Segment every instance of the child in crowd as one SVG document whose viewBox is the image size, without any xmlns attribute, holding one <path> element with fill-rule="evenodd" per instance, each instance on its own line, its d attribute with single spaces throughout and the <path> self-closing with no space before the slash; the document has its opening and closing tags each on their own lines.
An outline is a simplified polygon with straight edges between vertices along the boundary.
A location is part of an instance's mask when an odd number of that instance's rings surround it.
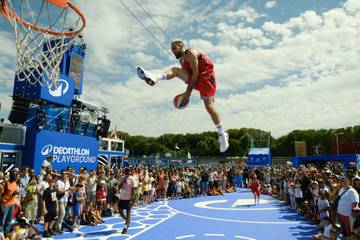
<svg viewBox="0 0 360 240">
<path fill-rule="evenodd" d="M 143 183 L 141 182 L 139 182 L 138 186 L 137 190 L 138 188 L 138 201 L 137 201 L 139 205 L 142 205 L 143 203 Z"/>
<path fill-rule="evenodd" d="M 89 201 L 86 205 L 86 207 L 83 212 L 82 215 L 82 219 L 81 224 L 85 225 L 96 226 L 96 225 L 101 223 L 102 221 L 101 217 L 95 207 L 92 201 Z"/>
<path fill-rule="evenodd" d="M 12 224 L 12 231 L 7 235 L 9 236 L 8 239 L 11 240 L 26 240 L 28 236 L 28 231 L 27 227 L 23 227 L 17 222 L 16 222 Z"/>
<path fill-rule="evenodd" d="M 98 207 L 98 209 L 102 212 L 100 213 L 105 213 L 106 207 L 106 198 L 107 194 L 106 187 L 106 182 L 103 180 L 101 180 L 99 186 L 98 190 L 96 192 L 96 196 Z"/>
<path fill-rule="evenodd" d="M 185 182 L 184 185 L 183 194 L 184 198 L 189 198 L 191 195 L 189 184 L 189 182 Z"/>
<path fill-rule="evenodd" d="M 315 240 L 332 239 L 331 236 L 332 221 L 331 220 L 329 217 L 324 217 L 323 220 L 323 227 L 318 234 L 314 236 L 314 238 Z"/>
<path fill-rule="evenodd" d="M 140 183 L 139 182 L 137 186 L 134 190 L 134 200 L 133 205 L 134 207 L 138 207 L 139 205 L 139 191 L 141 187 L 140 185 L 142 184 Z M 117 194 L 119 193 L 118 191 Z"/>
<path fill-rule="evenodd" d="M 272 189 L 271 184 L 264 184 L 264 187 L 260 189 L 262 189 L 262 193 L 265 194 L 270 195 L 268 196 L 272 196 Z"/>
<path fill-rule="evenodd" d="M 164 191 L 163 196 L 162 196 L 164 200 L 167 200 L 167 195 L 169 184 L 169 178 L 168 174 L 165 174 L 164 181 Z"/>
<path fill-rule="evenodd" d="M 295 190 L 295 184 L 293 183 L 288 184 L 290 185 L 288 189 L 288 193 L 290 197 L 290 202 L 291 208 L 295 210 L 296 209 L 296 205 Z"/>
<path fill-rule="evenodd" d="M 178 199 L 182 198 L 181 197 L 183 186 L 183 180 L 181 177 L 176 183 L 176 198 Z"/>
<path fill-rule="evenodd" d="M 210 187 L 209 192 L 208 190 L 208 195 L 212 196 L 219 195 L 223 195 L 221 191 L 214 185 L 216 184 L 212 184 Z"/>
<path fill-rule="evenodd" d="M 317 212 L 318 208 L 317 209 L 317 204 L 319 197 L 319 188 L 318 183 L 317 181 L 313 181 L 311 184 L 311 188 L 310 188 L 312 196 L 312 200 L 314 204 L 314 211 Z"/>
<path fill-rule="evenodd" d="M 326 198 L 326 192 L 327 191 L 323 190 L 319 192 L 318 208 L 319 215 L 320 221 L 319 227 L 322 228 L 324 227 L 325 223 L 325 217 L 326 219 L 330 217 L 329 210 L 330 210 L 330 206 L 329 202 Z"/>
<path fill-rule="evenodd" d="M 296 205 L 296 209 L 299 210 L 301 209 L 301 207 L 303 200 L 303 193 L 301 189 L 301 186 L 299 180 L 296 180 L 295 185 L 295 193 Z"/>
<path fill-rule="evenodd" d="M 231 184 L 227 182 L 226 185 L 226 193 L 236 192 L 235 191 L 235 187 Z"/>
<path fill-rule="evenodd" d="M 156 190 L 158 186 L 158 185 L 157 181 L 153 181 L 152 186 L 151 184 L 150 198 L 150 202 L 157 201 L 157 195 Z"/>
<path fill-rule="evenodd" d="M 51 177 L 47 179 L 47 181 L 49 186 L 44 192 L 42 197 L 44 201 L 43 202 L 43 209 L 45 210 L 44 223 L 44 232 L 43 237 L 46 238 L 52 237 L 55 233 L 54 230 L 54 226 L 58 216 L 58 205 L 57 192 L 55 188 L 55 184 L 54 179 Z"/>
<path fill-rule="evenodd" d="M 76 187 L 76 189 L 73 196 L 74 197 L 73 202 L 73 221 L 74 227 L 77 227 L 78 225 L 78 221 L 81 215 L 82 204 L 84 200 L 83 190 L 83 186 L 82 184 L 78 184 L 74 186 Z"/>
</svg>

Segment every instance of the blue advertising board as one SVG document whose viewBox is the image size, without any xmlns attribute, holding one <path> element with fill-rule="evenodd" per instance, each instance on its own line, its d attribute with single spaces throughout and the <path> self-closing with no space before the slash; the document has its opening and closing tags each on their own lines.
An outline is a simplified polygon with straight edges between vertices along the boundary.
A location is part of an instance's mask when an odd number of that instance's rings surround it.
<svg viewBox="0 0 360 240">
<path fill-rule="evenodd" d="M 57 88 L 54 84 L 49 88 L 46 83 L 41 86 L 41 93 L 40 98 L 54 103 L 61 104 L 66 106 L 70 106 L 72 102 L 74 95 L 74 81 L 70 78 L 64 74 L 60 74 L 59 80 L 57 82 Z M 45 74 L 44 77 L 46 78 Z"/>
<path fill-rule="evenodd" d="M 292 157 L 292 162 L 293 166 L 297 167 L 303 164 L 310 163 L 308 162 L 315 163 L 320 163 L 318 164 L 329 162 L 336 162 L 341 163 L 343 164 L 345 169 L 347 169 L 350 163 L 353 162 L 355 163 L 358 169 L 360 169 L 360 154 L 340 154 L 336 155 L 324 155 L 304 156 L 300 157 L 300 156 L 296 157 Z"/>
<path fill-rule="evenodd" d="M 61 170 L 69 166 L 73 167 L 76 172 L 78 172 L 79 168 L 84 166 L 90 169 L 96 169 L 98 153 L 98 141 L 96 137 L 92 137 L 52 131 L 43 130 L 36 133 L 36 142 L 34 150 L 33 167 L 36 173 L 41 170 L 41 166 L 46 157 L 50 155 L 54 158 L 51 163 L 52 169 Z"/>
<path fill-rule="evenodd" d="M 247 165 L 250 166 L 266 166 L 271 165 L 271 161 L 270 148 L 251 148 L 248 155 L 248 161 Z"/>
<path fill-rule="evenodd" d="M 74 97 L 75 91 L 75 87 L 74 80 L 65 74 L 60 74 L 59 78 L 57 82 L 57 86 L 54 85 L 48 86 L 52 81 L 48 80 L 46 74 L 42 74 L 42 83 L 32 84 L 27 81 L 20 81 L 18 76 L 23 77 L 24 73 L 20 73 L 20 75 L 15 77 L 15 82 L 13 92 L 13 96 L 22 96 L 25 98 L 32 100 L 42 99 L 50 102 L 67 106 L 71 106 L 72 101 Z"/>
</svg>

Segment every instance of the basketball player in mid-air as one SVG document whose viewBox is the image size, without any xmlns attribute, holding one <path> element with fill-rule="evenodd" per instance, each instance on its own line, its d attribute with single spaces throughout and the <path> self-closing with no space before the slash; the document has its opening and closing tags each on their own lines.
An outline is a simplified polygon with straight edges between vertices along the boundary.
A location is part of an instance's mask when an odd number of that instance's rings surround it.
<svg viewBox="0 0 360 240">
<path fill-rule="evenodd" d="M 160 80 L 169 80 L 175 77 L 182 79 L 188 86 L 185 92 L 183 101 L 181 105 L 185 105 L 189 102 L 190 96 L 193 90 L 194 89 L 198 90 L 203 101 L 206 109 L 218 130 L 219 134 L 220 152 L 224 152 L 229 148 L 228 137 L 228 133 L 224 131 L 220 121 L 220 115 L 216 109 L 215 102 L 216 83 L 215 76 L 214 66 L 211 60 L 204 54 L 197 50 L 192 48 L 186 49 L 184 43 L 181 41 L 175 41 L 171 43 L 171 49 L 176 58 L 180 60 L 181 68 L 175 67 L 157 76 L 152 75 L 152 74 L 139 66 L 137 70 L 138 76 L 151 86 L 153 86 Z"/>
</svg>

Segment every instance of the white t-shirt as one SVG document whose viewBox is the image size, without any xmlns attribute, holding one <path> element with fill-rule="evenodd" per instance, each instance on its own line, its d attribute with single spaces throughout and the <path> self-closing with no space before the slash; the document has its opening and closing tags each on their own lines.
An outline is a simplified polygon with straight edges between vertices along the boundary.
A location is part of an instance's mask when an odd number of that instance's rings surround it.
<svg viewBox="0 0 360 240">
<path fill-rule="evenodd" d="M 318 199 L 317 205 L 318 203 L 318 209 L 320 213 L 319 213 L 321 221 L 324 217 L 329 217 L 329 211 L 320 212 L 320 210 L 330 207 L 330 205 L 327 199 Z"/>
<path fill-rule="evenodd" d="M 120 193 L 119 199 L 122 200 L 131 200 L 132 197 L 131 192 L 134 187 L 134 179 L 130 176 L 128 177 L 127 177 L 126 181 L 122 186 Z M 125 177 L 122 177 L 120 181 L 118 182 L 123 183 L 121 182 L 125 181 Z"/>
<path fill-rule="evenodd" d="M 137 188 L 139 184 L 139 179 L 138 175 L 135 174 L 135 175 L 130 176 L 133 178 L 134 182 L 134 187 Z"/>
<path fill-rule="evenodd" d="M 88 179 L 86 187 L 85 186 L 86 192 L 91 192 L 95 193 L 96 191 L 97 183 L 97 179 L 96 175 L 90 175 L 90 177 Z"/>
<path fill-rule="evenodd" d="M 300 187 L 300 185 L 297 185 L 295 188 L 295 197 L 298 198 L 303 198 L 303 193 Z"/>
<path fill-rule="evenodd" d="M 319 195 L 319 190 L 317 187 L 313 189 L 312 188 L 311 192 L 313 196 L 314 199 L 318 199 Z"/>
<path fill-rule="evenodd" d="M 359 196 L 356 190 L 351 187 L 347 190 L 347 192 L 345 188 L 343 188 L 339 191 L 338 196 L 339 196 L 345 191 L 346 191 L 341 197 L 338 204 L 337 213 L 344 216 L 352 216 L 352 205 L 354 202 L 359 203 Z"/>
<path fill-rule="evenodd" d="M 294 189 L 290 187 L 288 190 L 288 192 L 291 197 L 295 195 L 295 193 Z"/>
<path fill-rule="evenodd" d="M 183 182 L 182 181 L 178 181 L 176 184 L 176 187 L 177 193 L 181 193 L 183 186 Z"/>
<path fill-rule="evenodd" d="M 59 179 L 59 180 L 56 181 L 55 189 L 56 188 L 58 190 L 66 190 L 70 189 L 70 184 L 68 180 L 64 181 Z M 64 196 L 58 200 L 59 202 L 63 203 L 67 203 L 68 199 L 68 192 L 65 192 Z"/>
<path fill-rule="evenodd" d="M 41 196 L 42 196 L 45 190 L 46 189 L 50 186 L 49 185 L 47 181 L 44 180 L 40 182 L 39 192 Z"/>
</svg>

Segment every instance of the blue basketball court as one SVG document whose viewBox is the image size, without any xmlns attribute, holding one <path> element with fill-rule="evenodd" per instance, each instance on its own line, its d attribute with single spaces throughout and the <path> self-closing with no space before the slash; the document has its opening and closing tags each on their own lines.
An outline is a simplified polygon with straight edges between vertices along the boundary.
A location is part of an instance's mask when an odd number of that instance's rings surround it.
<svg viewBox="0 0 360 240">
<path fill-rule="evenodd" d="M 282 203 L 271 197 L 263 195 L 259 205 L 254 206 L 251 192 L 244 190 L 222 196 L 205 197 L 157 202 L 145 207 L 133 208 L 132 215 L 132 221 L 127 234 L 120 234 L 123 227 L 123 221 L 118 217 L 114 217 L 106 218 L 104 224 L 96 226 L 83 226 L 72 233 L 66 233 L 60 236 L 55 236 L 54 239 L 105 239 L 109 240 L 122 239 L 142 239 L 146 240 L 151 239 L 229 239 L 262 240 L 277 239 L 281 240 L 296 239 L 300 240 L 311 239 L 313 234 L 317 233 L 316 227 L 308 222 L 291 209 Z"/>
</svg>

